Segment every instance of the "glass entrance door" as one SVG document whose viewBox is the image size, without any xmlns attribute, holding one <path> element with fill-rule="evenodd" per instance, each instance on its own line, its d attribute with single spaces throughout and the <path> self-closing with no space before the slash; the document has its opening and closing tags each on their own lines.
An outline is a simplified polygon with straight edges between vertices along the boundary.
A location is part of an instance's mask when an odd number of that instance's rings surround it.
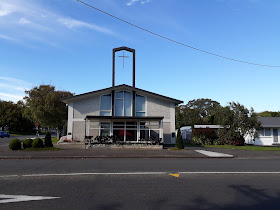
<svg viewBox="0 0 280 210">
<path fill-rule="evenodd" d="M 278 142 L 278 129 L 273 129 L 273 140 L 274 142 Z"/>
</svg>

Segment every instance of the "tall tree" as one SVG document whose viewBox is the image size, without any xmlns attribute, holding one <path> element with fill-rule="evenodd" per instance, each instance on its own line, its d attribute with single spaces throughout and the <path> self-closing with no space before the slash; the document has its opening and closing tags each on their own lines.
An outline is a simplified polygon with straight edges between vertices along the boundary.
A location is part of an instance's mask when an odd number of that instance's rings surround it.
<svg viewBox="0 0 280 210">
<path fill-rule="evenodd" d="M 2 127 L 8 126 L 9 132 L 13 131 L 12 130 L 16 131 L 19 130 L 19 124 L 21 120 L 22 116 L 21 110 L 20 109 L 17 105 L 10 101 L 1 101 L 0 99 L 0 127 L 4 128 Z"/>
<path fill-rule="evenodd" d="M 25 116 L 27 116 L 31 119 L 36 123 L 40 123 L 42 126 L 47 127 L 60 128 L 63 126 L 64 120 L 67 120 L 67 108 L 64 103 L 59 100 L 65 97 L 72 96 L 73 93 L 66 91 L 56 91 L 54 86 L 48 85 L 41 85 L 38 87 L 34 87 L 33 89 L 26 91 L 27 96 L 25 97 L 26 103 Z"/>
<path fill-rule="evenodd" d="M 255 138 L 259 135 L 254 131 L 258 129 L 259 129 L 261 125 L 262 124 L 258 121 L 258 117 L 253 108 L 250 109 L 250 110 L 245 107 L 237 102 L 230 102 L 229 105 L 221 109 L 219 113 L 218 113 L 216 117 L 218 124 L 223 125 L 224 128 L 218 130 L 218 135 L 221 139 L 225 141 L 238 140 L 244 140 L 244 136 L 249 135 Z"/>
<path fill-rule="evenodd" d="M 177 128 L 188 125 L 203 124 L 211 124 L 215 123 L 215 116 L 221 107 L 220 103 L 217 102 L 210 99 L 206 99 L 202 98 L 201 99 L 193 100 L 189 101 L 186 105 L 181 105 L 177 107 L 176 107 L 175 111 L 176 115 L 176 126 Z"/>
</svg>

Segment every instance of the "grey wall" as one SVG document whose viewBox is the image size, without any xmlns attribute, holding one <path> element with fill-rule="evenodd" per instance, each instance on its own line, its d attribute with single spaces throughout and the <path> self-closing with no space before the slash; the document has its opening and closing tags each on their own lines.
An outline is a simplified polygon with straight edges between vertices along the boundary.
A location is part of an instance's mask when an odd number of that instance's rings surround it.
<svg viewBox="0 0 280 210">
<path fill-rule="evenodd" d="M 83 140 L 85 135 L 85 122 L 83 121 L 74 121 L 73 124 L 73 131 L 72 131 L 73 133 L 72 134 L 74 142 L 76 139 L 76 141 L 79 140 Z"/>
<path fill-rule="evenodd" d="M 147 116 L 164 116 L 165 119 L 170 119 L 170 102 L 163 100 L 158 99 L 154 97 L 147 97 Z"/>
<path fill-rule="evenodd" d="M 87 115 L 91 115 L 95 116 L 99 115 L 100 109 L 100 96 L 94 96 L 94 97 L 83 99 L 82 99 L 78 101 L 74 101 L 73 104 L 74 115 L 74 119 L 77 118 L 83 118 L 83 120 L 86 116 Z"/>
</svg>

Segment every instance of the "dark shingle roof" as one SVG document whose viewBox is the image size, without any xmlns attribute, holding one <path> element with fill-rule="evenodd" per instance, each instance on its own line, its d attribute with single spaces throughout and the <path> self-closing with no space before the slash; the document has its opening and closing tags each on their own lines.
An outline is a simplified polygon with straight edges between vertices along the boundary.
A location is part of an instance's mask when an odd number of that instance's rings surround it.
<svg viewBox="0 0 280 210">
<path fill-rule="evenodd" d="M 280 127 L 280 117 L 260 117 L 258 118 L 261 123 L 261 126 L 264 127 Z"/>
</svg>

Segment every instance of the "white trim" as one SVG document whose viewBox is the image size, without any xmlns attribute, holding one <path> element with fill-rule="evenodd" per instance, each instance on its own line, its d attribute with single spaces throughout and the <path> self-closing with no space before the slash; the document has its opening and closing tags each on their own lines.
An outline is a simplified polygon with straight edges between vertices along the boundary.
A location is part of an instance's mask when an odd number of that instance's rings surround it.
<svg viewBox="0 0 280 210">
<path fill-rule="evenodd" d="M 85 121 L 85 119 L 81 118 L 74 118 L 73 121 Z"/>
</svg>

